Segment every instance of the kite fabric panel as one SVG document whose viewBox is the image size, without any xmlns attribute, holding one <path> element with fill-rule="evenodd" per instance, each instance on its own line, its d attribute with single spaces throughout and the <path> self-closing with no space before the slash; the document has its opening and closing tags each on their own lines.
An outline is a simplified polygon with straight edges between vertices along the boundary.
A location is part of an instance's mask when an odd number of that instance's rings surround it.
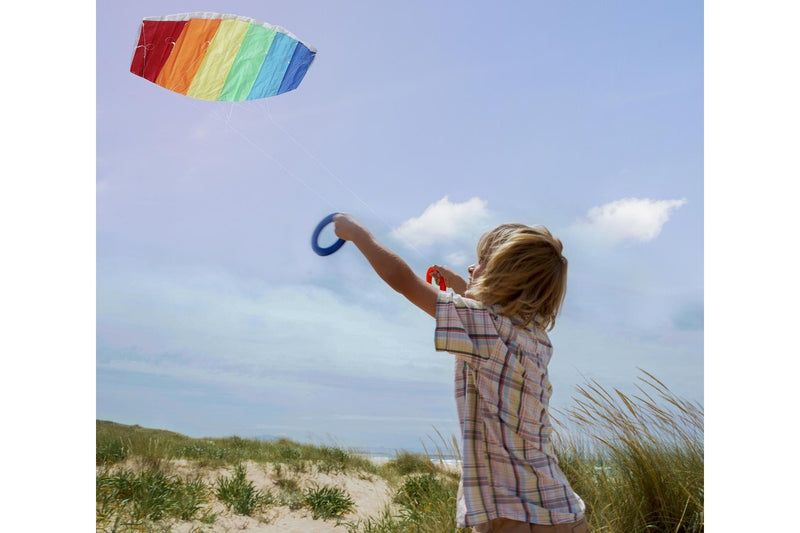
<svg viewBox="0 0 800 533">
<path fill-rule="evenodd" d="M 143 19 L 130 68 L 131 72 L 167 89 L 193 98 L 215 101 L 243 101 L 275 96 L 295 89 L 301 82 L 316 55 L 316 49 L 299 41 L 295 36 L 283 28 L 244 17 L 211 13 L 190 13 L 157 17 L 148 17 Z"/>
</svg>

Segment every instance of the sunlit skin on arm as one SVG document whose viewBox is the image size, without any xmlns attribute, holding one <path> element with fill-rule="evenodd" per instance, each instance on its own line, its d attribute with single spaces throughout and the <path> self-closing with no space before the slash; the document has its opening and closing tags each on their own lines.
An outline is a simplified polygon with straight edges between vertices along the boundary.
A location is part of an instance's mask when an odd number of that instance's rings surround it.
<svg viewBox="0 0 800 533">
<path fill-rule="evenodd" d="M 366 258 L 379 276 L 393 289 L 403 295 L 411 302 L 431 316 L 435 318 L 438 288 L 428 283 L 422 278 L 416 275 L 404 260 L 381 243 L 364 227 L 352 216 L 344 214 L 337 214 L 333 219 L 336 235 L 341 239 L 352 242 Z"/>
</svg>

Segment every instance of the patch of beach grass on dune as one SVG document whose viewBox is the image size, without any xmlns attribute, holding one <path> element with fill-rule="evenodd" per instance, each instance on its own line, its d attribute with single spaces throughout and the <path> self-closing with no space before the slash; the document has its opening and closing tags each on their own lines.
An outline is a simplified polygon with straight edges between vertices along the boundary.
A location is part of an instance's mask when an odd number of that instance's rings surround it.
<svg viewBox="0 0 800 533">
<path fill-rule="evenodd" d="M 355 503 L 347 492 L 341 488 L 327 485 L 321 486 L 315 484 L 306 490 L 303 498 L 303 502 L 306 507 L 311 510 L 313 519 L 321 519 L 325 520 L 334 519 L 340 519 L 345 515 L 351 512 L 355 507 Z"/>
<path fill-rule="evenodd" d="M 233 476 L 218 478 L 215 484 L 215 496 L 224 503 L 227 508 L 241 515 L 248 516 L 274 502 L 274 496 L 269 492 L 263 492 L 256 488 L 253 482 L 247 479 L 245 465 L 239 464 L 234 467 Z"/>
<path fill-rule="evenodd" d="M 404 476 L 394 494 L 391 505 L 387 505 L 379 515 L 345 523 L 349 533 L 403 533 L 407 532 L 430 533 L 439 533 L 445 531 L 468 533 L 471 529 L 457 529 L 455 512 L 458 486 L 458 477 L 446 472 L 438 471 L 434 473 L 428 472 L 423 473 L 417 472 L 409 473 Z"/>
<path fill-rule="evenodd" d="M 286 438 L 271 440 L 247 439 L 236 436 L 221 438 L 193 438 L 169 431 L 143 428 L 137 425 L 129 426 L 107 421 L 97 420 L 96 425 L 96 462 L 98 466 L 116 464 L 127 459 L 134 459 L 144 468 L 159 469 L 163 463 L 180 459 L 184 459 L 202 467 L 221 467 L 237 465 L 246 462 L 282 464 L 287 468 L 299 472 L 306 472 L 312 467 L 324 473 L 344 473 L 360 471 L 377 475 L 378 469 L 374 463 L 352 451 L 332 446 L 319 446 L 298 443 Z"/>
<path fill-rule="evenodd" d="M 396 452 L 395 457 L 381 466 L 380 473 L 394 487 L 392 501 L 377 515 L 345 523 L 349 533 L 438 533 L 444 531 L 467 533 L 472 529 L 457 529 L 455 511 L 460 472 L 444 465 L 442 457 L 460 460 L 460 452 L 455 437 L 449 445 L 437 430 L 439 442 L 433 441 L 437 453 L 432 455 L 426 450 L 425 454 L 414 453 L 403 450 Z"/>
<path fill-rule="evenodd" d="M 148 528 L 155 523 L 177 520 L 183 521 L 198 520 L 202 522 L 213 522 L 213 514 L 207 511 L 206 506 L 211 499 L 211 495 L 207 485 L 198 479 L 183 479 L 177 476 L 168 476 L 160 472 L 149 470 L 136 472 L 125 469 L 111 470 L 103 469 L 96 474 L 96 518 L 98 531 L 122 531 Z"/>
<path fill-rule="evenodd" d="M 629 395 L 615 389 L 610 391 L 595 382 L 580 386 L 572 407 L 564 411 L 565 420 L 580 431 L 579 436 L 561 440 L 556 447 L 561 466 L 572 486 L 587 504 L 587 514 L 592 530 L 612 533 L 661 531 L 679 533 L 701 533 L 704 529 L 704 482 L 703 409 L 699 404 L 678 398 L 662 382 L 643 370 L 637 386 L 639 394 Z"/>
<path fill-rule="evenodd" d="M 395 453 L 395 458 L 391 459 L 383 465 L 384 474 L 402 476 L 415 473 L 432 473 L 437 471 L 437 467 L 433 462 L 429 456 L 402 450 Z"/>
</svg>

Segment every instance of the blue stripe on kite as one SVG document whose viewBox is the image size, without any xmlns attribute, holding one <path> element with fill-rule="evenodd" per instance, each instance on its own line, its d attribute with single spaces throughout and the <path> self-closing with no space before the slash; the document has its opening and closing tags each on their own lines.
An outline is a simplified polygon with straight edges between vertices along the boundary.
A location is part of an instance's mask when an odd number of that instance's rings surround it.
<svg viewBox="0 0 800 533">
<path fill-rule="evenodd" d="M 279 94 L 290 91 L 294 89 L 300 84 L 315 56 L 306 46 L 298 42 L 291 60 L 277 94 Z"/>
<path fill-rule="evenodd" d="M 275 36 L 271 46 L 259 73 L 247 99 L 249 100 L 276 95 L 281 85 L 283 78 L 294 52 L 297 41 L 278 31 Z"/>
</svg>

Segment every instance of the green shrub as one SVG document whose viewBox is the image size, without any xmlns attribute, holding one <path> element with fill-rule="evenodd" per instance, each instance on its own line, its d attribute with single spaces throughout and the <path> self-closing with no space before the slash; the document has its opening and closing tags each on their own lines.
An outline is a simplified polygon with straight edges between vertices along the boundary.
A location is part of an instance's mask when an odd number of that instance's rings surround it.
<svg viewBox="0 0 800 533">
<path fill-rule="evenodd" d="M 441 480 L 432 474 L 424 474 L 420 475 L 412 475 L 405 479 L 401 487 L 396 494 L 393 501 L 404 506 L 417 509 L 426 505 L 432 499 L 446 492 L 446 488 Z"/>
<path fill-rule="evenodd" d="M 318 469 L 322 472 L 328 473 L 333 472 L 345 472 L 350 464 L 352 463 L 353 459 L 350 453 L 340 448 L 323 446 L 320 449 L 320 456 L 317 463 Z"/>
<path fill-rule="evenodd" d="M 99 529 L 113 519 L 131 524 L 138 524 L 148 521 L 159 521 L 171 518 L 190 520 L 203 518 L 201 512 L 209 497 L 209 488 L 199 479 L 185 481 L 175 476 L 168 476 L 160 472 L 150 471 L 135 472 L 130 470 L 102 471 L 96 477 L 96 516 Z"/>
<path fill-rule="evenodd" d="M 215 494 L 219 500 L 223 502 L 227 508 L 241 515 L 250 516 L 255 512 L 274 501 L 270 493 L 263 493 L 255 488 L 254 484 L 246 478 L 246 470 L 243 464 L 235 465 L 233 477 L 226 477 L 217 479 Z"/>
<path fill-rule="evenodd" d="M 232 455 L 229 449 L 218 446 L 211 442 L 197 442 L 186 446 L 182 446 L 175 451 L 177 457 L 195 461 L 202 465 L 217 464 L 226 460 Z"/>
<path fill-rule="evenodd" d="M 121 440 L 109 440 L 111 441 L 99 442 L 96 445 L 96 465 L 111 465 L 125 460 L 128 456 L 128 450 L 124 445 Z"/>
<path fill-rule="evenodd" d="M 312 511 L 312 517 L 315 519 L 321 518 L 325 520 L 332 518 L 340 518 L 352 511 L 355 506 L 355 504 L 349 495 L 344 490 L 337 487 L 326 486 L 320 487 L 317 486 L 307 489 L 303 501 L 305 505 Z"/>
<path fill-rule="evenodd" d="M 451 477 L 431 474 L 415 474 L 405 478 L 393 501 L 401 505 L 400 516 L 410 531 L 421 533 L 435 533 L 439 531 L 456 531 L 456 506 L 458 482 Z"/>
<path fill-rule="evenodd" d="M 415 473 L 432 473 L 437 471 L 437 467 L 427 455 L 416 454 L 405 451 L 401 451 L 396 455 L 395 459 L 388 461 L 385 466 L 386 469 L 393 471 L 402 476 Z"/>
</svg>

